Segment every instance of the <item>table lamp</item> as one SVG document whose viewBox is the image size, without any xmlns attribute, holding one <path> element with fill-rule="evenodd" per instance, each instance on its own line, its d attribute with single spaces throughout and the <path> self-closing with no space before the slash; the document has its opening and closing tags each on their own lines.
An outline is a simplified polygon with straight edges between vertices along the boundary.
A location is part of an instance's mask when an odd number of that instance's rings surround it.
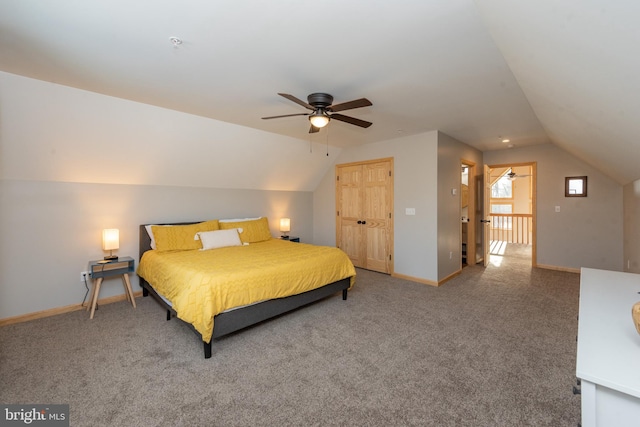
<svg viewBox="0 0 640 427">
<path fill-rule="evenodd" d="M 117 260 L 118 256 L 113 254 L 113 250 L 117 250 L 119 247 L 119 229 L 104 229 L 102 236 L 102 242 L 103 250 L 111 251 L 109 255 L 104 257 L 104 260 Z"/>
<path fill-rule="evenodd" d="M 290 231 L 290 218 L 281 218 L 280 223 L 280 230 L 283 234 L 282 235 L 283 239 L 288 237 L 287 233 Z"/>
</svg>

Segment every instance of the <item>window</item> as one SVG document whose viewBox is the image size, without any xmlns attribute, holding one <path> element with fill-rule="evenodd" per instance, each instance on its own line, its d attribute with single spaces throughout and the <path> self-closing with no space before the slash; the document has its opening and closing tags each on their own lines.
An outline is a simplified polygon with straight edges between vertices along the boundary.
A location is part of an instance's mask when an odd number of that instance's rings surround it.
<svg viewBox="0 0 640 427">
<path fill-rule="evenodd" d="M 506 175 L 512 171 L 510 169 L 494 183 L 491 188 L 492 195 L 490 196 L 493 198 L 513 198 L 513 181 Z"/>
<path fill-rule="evenodd" d="M 513 213 L 513 206 L 511 203 L 507 204 L 496 203 L 492 203 L 491 206 L 491 213 L 505 214 L 509 214 Z"/>
<path fill-rule="evenodd" d="M 565 177 L 565 197 L 587 197 L 587 176 L 578 176 L 574 177 Z"/>
</svg>

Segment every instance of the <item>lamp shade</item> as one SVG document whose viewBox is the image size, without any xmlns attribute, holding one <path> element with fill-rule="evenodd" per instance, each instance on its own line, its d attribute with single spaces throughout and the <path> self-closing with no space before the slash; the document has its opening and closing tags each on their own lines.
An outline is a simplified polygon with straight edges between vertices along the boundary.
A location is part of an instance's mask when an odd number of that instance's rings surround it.
<svg viewBox="0 0 640 427">
<path fill-rule="evenodd" d="M 312 125 L 317 128 L 321 128 L 325 126 L 329 123 L 329 116 L 322 112 L 317 111 L 315 112 L 309 116 L 309 119 Z"/>
<path fill-rule="evenodd" d="M 290 230 L 290 218 L 281 218 L 280 223 L 280 231 L 283 232 L 289 232 Z"/>
<path fill-rule="evenodd" d="M 102 242 L 103 250 L 114 250 L 119 248 L 119 229 L 104 229 L 102 236 Z"/>
</svg>

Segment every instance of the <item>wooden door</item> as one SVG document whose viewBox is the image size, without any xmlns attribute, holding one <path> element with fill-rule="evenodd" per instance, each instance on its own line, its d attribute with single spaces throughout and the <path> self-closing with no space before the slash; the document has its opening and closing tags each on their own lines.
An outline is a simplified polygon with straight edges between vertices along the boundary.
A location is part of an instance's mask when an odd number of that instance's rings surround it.
<svg viewBox="0 0 640 427">
<path fill-rule="evenodd" d="M 365 253 L 366 268 L 376 271 L 389 273 L 390 239 L 391 206 L 388 193 L 390 188 L 391 174 L 390 161 L 374 163 L 363 164 L 364 174 L 364 200 L 362 214 L 363 221 L 362 225 L 365 233 L 366 248 Z"/>
<path fill-rule="evenodd" d="M 337 204 L 337 246 L 345 252 L 356 267 L 365 267 L 366 263 L 366 255 L 364 249 L 365 240 L 362 225 L 362 213 L 363 208 L 362 204 L 363 192 L 363 170 L 361 165 L 348 165 L 337 168 L 337 182 L 336 186 Z"/>
<path fill-rule="evenodd" d="M 382 159 L 373 161 L 341 165 L 336 166 L 337 240 L 337 244 L 350 258 L 355 266 L 385 273 L 392 273 L 392 263 L 393 217 L 392 213 L 393 199 L 393 186 L 392 159 Z"/>
</svg>

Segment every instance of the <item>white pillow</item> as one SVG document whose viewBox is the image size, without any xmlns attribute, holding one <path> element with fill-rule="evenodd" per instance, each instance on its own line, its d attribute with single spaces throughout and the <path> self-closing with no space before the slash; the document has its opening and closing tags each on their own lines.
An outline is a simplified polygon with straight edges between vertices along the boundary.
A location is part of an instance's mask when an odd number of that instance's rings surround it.
<svg viewBox="0 0 640 427">
<path fill-rule="evenodd" d="M 206 250 L 232 246 L 243 246 L 239 236 L 239 229 L 235 228 L 234 229 L 210 231 L 204 232 L 198 232 L 195 237 L 200 239 L 202 244 L 202 250 Z"/>
<path fill-rule="evenodd" d="M 150 245 L 151 249 L 156 249 L 156 245 L 154 236 L 152 230 L 152 226 L 155 226 L 151 224 L 147 225 L 145 225 L 145 228 L 150 238 Z"/>
</svg>

